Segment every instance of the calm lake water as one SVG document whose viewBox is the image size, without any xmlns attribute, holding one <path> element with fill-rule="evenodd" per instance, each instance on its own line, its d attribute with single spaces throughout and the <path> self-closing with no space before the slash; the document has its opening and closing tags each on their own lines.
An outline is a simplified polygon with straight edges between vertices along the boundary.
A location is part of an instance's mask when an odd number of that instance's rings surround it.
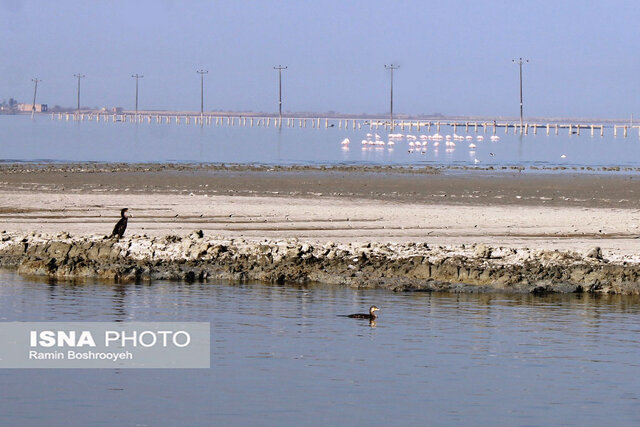
<svg viewBox="0 0 640 427">
<path fill-rule="evenodd" d="M 157 282 L 150 285 L 70 284 L 28 280 L 7 272 L 0 274 L 0 321 L 211 321 L 212 368 L 204 370 L 0 370 L 0 424 L 5 425 L 515 425 L 640 425 L 640 338 L 640 301 L 634 297 L 591 297 L 587 295 L 548 296 L 405 293 L 326 286 L 307 287 L 225 283 L 195 284 Z M 336 316 L 361 311 L 373 303 L 382 308 L 376 328 L 363 321 Z"/>
<path fill-rule="evenodd" d="M 33 120 L 28 116 L 0 116 L 0 159 L 24 161 L 44 160 L 55 161 L 154 162 L 190 162 L 324 165 L 347 164 L 442 165 L 472 165 L 575 166 L 582 167 L 617 166 L 640 167 L 640 139 L 634 130 L 626 139 L 621 136 L 614 138 L 612 129 L 606 129 L 604 137 L 590 135 L 590 131 L 583 130 L 581 135 L 568 135 L 568 129 L 562 129 L 557 137 L 553 131 L 548 137 L 543 129 L 536 135 L 519 136 L 499 130 L 500 142 L 490 142 L 491 131 L 486 133 L 469 131 L 474 141 L 456 141 L 456 147 L 446 147 L 444 140 L 436 150 L 430 141 L 425 150 L 415 149 L 411 154 L 406 137 L 391 148 L 362 146 L 361 141 L 367 138 L 367 133 L 378 133 L 383 141 L 388 142 L 388 132 L 371 130 L 367 126 L 359 130 L 332 128 L 276 128 L 227 126 L 183 124 L 132 123 L 93 121 L 76 122 L 54 119 L 47 115 L 38 116 Z M 430 134 L 424 128 L 421 132 L 395 131 L 416 136 Z M 442 127 L 440 135 L 453 135 L 453 128 Z M 352 143 L 344 148 L 339 142 L 348 137 Z M 457 133 L 465 137 L 464 128 L 458 128 Z M 476 140 L 477 135 L 485 136 L 482 142 Z M 469 148 L 469 143 L 475 143 L 476 149 Z"/>
</svg>

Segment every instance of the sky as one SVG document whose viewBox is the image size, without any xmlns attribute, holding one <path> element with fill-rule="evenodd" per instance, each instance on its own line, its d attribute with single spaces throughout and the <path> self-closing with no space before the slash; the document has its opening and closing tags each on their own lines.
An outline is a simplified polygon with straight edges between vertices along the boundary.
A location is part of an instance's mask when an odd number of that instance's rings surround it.
<svg viewBox="0 0 640 427">
<path fill-rule="evenodd" d="M 303 111 L 388 114 L 390 77 L 385 64 L 400 65 L 394 73 L 394 113 L 499 116 L 519 116 L 519 67 L 511 61 L 520 57 L 530 60 L 522 66 L 525 116 L 544 117 L 623 118 L 640 115 L 640 9 L 635 1 L 556 0 L 552 1 L 382 1 L 374 0 L 208 1 L 182 0 L 130 1 L 0 0 L 0 98 L 31 102 L 34 76 L 42 80 L 38 87 L 38 102 L 71 107 L 76 105 L 76 72 L 86 75 L 81 84 L 81 105 L 90 107 L 119 106 L 133 110 L 135 101 L 135 73 L 140 74 L 139 109 L 200 110 L 200 69 L 208 69 L 204 84 L 205 110 L 278 111 L 278 76 L 273 67 L 280 64 L 288 67 L 283 73 L 283 111 Z"/>
</svg>

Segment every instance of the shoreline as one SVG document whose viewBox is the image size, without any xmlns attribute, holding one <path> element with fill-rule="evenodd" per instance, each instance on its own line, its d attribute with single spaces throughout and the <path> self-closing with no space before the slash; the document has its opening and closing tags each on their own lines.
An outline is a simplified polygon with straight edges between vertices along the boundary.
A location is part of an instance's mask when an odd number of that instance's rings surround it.
<svg viewBox="0 0 640 427">
<path fill-rule="evenodd" d="M 102 277 L 128 281 L 135 280 L 202 278 L 306 282 L 323 281 L 361 287 L 379 286 L 397 290 L 443 290 L 472 292 L 493 290 L 573 292 L 580 291 L 638 294 L 640 231 L 640 180 L 631 175 L 538 174 L 426 173 L 416 174 L 343 170 L 280 170 L 249 167 L 206 169 L 167 165 L 146 166 L 127 165 L 95 170 L 76 164 L 60 168 L 0 167 L 0 229 L 3 242 L 0 251 L 0 266 L 16 268 L 23 274 L 40 274 L 55 277 Z M 156 258 L 170 239 L 189 247 L 206 242 L 200 262 L 183 254 L 165 260 Z M 122 207 L 129 207 L 132 217 L 124 240 L 107 248 L 101 238 L 110 233 Z M 221 260 L 207 252 L 230 241 L 237 242 L 234 258 Z M 367 246 L 374 263 L 348 262 Z M 131 258 L 131 246 L 153 248 L 140 259 Z M 115 250 L 125 244 L 114 258 L 92 259 L 99 253 Z M 62 244 L 69 246 L 66 256 L 49 250 Z M 340 261 L 325 259 L 332 250 L 341 252 Z M 201 230 L 203 238 L 193 238 L 193 230 Z M 78 267 L 78 255 L 90 266 Z M 281 247 L 286 247 L 287 256 L 279 256 Z M 95 242 L 98 252 L 88 252 Z M 314 248 L 311 252 L 302 250 L 303 245 Z M 25 242 L 24 251 L 14 252 Z"/>
<path fill-rule="evenodd" d="M 585 253 L 491 247 L 485 245 L 437 246 L 411 243 L 401 244 L 340 244 L 332 242 L 313 245 L 296 239 L 253 241 L 216 236 L 207 237 L 199 229 L 186 236 L 169 235 L 162 237 L 134 236 L 120 240 L 108 239 L 101 235 L 75 236 L 63 233 L 57 235 L 1 233 L 0 268 L 16 270 L 24 276 L 44 276 L 54 279 L 99 279 L 122 283 L 137 283 L 158 280 L 179 280 L 205 283 L 213 280 L 256 281 L 284 284 L 291 283 L 300 284 L 321 283 L 362 288 L 380 288 L 400 292 L 433 292 L 480 293 L 503 292 L 542 294 L 555 293 L 578 293 L 640 295 L 640 259 L 621 259 L 614 261 L 604 258 L 600 248 L 596 247 Z"/>
</svg>

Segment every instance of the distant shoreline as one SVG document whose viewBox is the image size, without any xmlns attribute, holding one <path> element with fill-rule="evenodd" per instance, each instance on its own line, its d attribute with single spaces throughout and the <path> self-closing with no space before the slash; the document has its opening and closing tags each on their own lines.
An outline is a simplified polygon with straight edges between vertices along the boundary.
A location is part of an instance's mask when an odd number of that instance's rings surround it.
<svg viewBox="0 0 640 427">
<path fill-rule="evenodd" d="M 0 174 L 40 173 L 47 172 L 131 172 L 174 171 L 263 172 L 331 172 L 356 173 L 387 173 L 415 175 L 456 174 L 469 174 L 500 175 L 526 172 L 530 175 L 544 174 L 607 175 L 635 175 L 640 173 L 640 167 L 622 166 L 578 166 L 568 165 L 564 166 L 530 165 L 498 165 L 478 166 L 456 165 L 439 165 L 435 166 L 425 165 L 416 166 L 406 165 L 337 164 L 317 165 L 253 163 L 171 162 L 125 162 L 83 161 L 75 162 L 46 160 L 36 161 L 28 160 L 22 161 L 9 159 L 0 161 Z"/>
</svg>

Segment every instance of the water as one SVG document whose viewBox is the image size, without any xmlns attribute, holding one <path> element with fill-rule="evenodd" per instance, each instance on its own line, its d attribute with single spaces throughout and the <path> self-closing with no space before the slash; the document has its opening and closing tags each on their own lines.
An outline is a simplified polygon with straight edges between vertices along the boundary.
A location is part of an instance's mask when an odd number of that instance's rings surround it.
<svg viewBox="0 0 640 427">
<path fill-rule="evenodd" d="M 3 425 L 387 425 L 638 425 L 640 421 L 640 390 L 636 381 L 640 373 L 640 301 L 635 297 L 592 297 L 585 295 L 538 297 L 527 295 L 471 295 L 406 293 L 327 286 L 298 287 L 257 284 L 192 284 L 157 282 L 150 285 L 77 284 L 51 283 L 27 280 L 8 272 L 0 275 L 0 321 L 210 321 L 212 329 L 212 368 L 201 370 L 0 370 L 0 420 Z M 363 310 L 373 303 L 382 308 L 376 327 L 370 327 L 368 322 L 336 316 Z"/>
<path fill-rule="evenodd" d="M 605 166 L 640 167 L 640 138 L 633 131 L 626 139 L 621 136 L 614 138 L 612 129 L 605 129 L 605 137 L 590 136 L 590 132 L 583 130 L 581 136 L 569 135 L 565 128 L 558 137 L 552 132 L 548 137 L 543 129 L 536 135 L 524 135 L 504 134 L 504 130 L 499 131 L 500 142 L 489 142 L 490 132 L 477 134 L 485 136 L 485 141 L 472 140 L 478 146 L 472 151 L 468 146 L 471 141 L 458 141 L 454 149 L 447 149 L 443 140 L 437 150 L 430 141 L 425 152 L 418 148 L 410 154 L 407 140 L 400 142 L 392 148 L 362 148 L 361 141 L 367 138 L 366 133 L 377 133 L 387 142 L 387 132 L 371 130 L 366 126 L 359 130 L 332 128 L 274 128 L 180 124 L 89 122 L 77 122 L 52 119 L 48 115 L 38 116 L 33 120 L 28 116 L 0 116 L 0 159 L 24 161 L 44 160 L 55 161 L 153 162 L 257 163 L 264 164 L 330 165 L 343 164 L 405 165 L 412 166 L 428 165 L 493 166 L 513 165 L 536 166 L 600 167 Z M 339 143 L 347 136 L 352 142 L 346 149 Z M 440 134 L 454 134 L 451 128 L 443 127 Z M 458 134 L 465 136 L 464 128 L 458 128 Z M 425 129 L 412 135 L 428 134 Z"/>
</svg>

